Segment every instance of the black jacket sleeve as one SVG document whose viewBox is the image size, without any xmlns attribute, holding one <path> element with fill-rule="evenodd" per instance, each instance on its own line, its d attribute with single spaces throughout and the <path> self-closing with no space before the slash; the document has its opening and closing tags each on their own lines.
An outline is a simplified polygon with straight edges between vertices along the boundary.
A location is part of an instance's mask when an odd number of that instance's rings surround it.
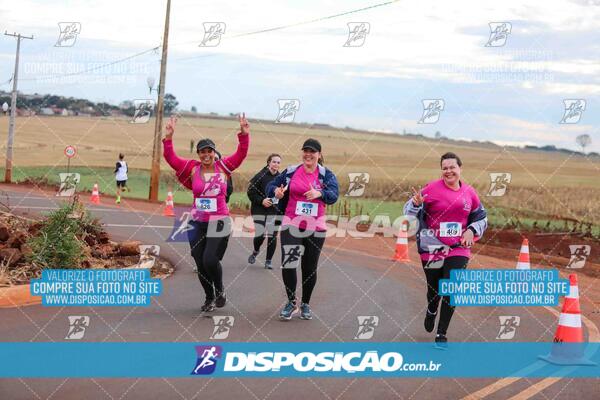
<svg viewBox="0 0 600 400">
<path fill-rule="evenodd" d="M 252 204 L 256 206 L 260 206 L 264 198 L 261 186 L 261 179 L 263 172 L 262 170 L 254 176 L 249 182 L 248 186 L 247 195 Z"/>
</svg>

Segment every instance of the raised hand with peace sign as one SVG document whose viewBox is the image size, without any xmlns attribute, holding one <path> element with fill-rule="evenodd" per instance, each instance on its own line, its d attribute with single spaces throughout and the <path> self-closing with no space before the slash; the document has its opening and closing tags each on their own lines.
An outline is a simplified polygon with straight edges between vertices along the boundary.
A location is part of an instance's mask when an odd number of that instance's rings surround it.
<svg viewBox="0 0 600 400">
<path fill-rule="evenodd" d="M 249 134 L 249 126 L 250 126 L 246 118 L 245 113 L 245 112 L 239 115 L 240 131 L 243 135 L 245 135 Z"/>
<path fill-rule="evenodd" d="M 169 120 L 166 124 L 165 129 L 166 134 L 165 137 L 167 139 L 172 140 L 172 138 L 174 133 L 177 120 L 177 118 L 173 116 L 171 116 Z"/>
<path fill-rule="evenodd" d="M 420 189 L 417 191 L 413 186 L 412 189 L 413 195 L 412 199 L 413 203 L 416 207 L 420 207 L 424 202 L 424 200 L 427 195 L 428 194 L 422 195 L 421 193 L 421 189 Z"/>
</svg>

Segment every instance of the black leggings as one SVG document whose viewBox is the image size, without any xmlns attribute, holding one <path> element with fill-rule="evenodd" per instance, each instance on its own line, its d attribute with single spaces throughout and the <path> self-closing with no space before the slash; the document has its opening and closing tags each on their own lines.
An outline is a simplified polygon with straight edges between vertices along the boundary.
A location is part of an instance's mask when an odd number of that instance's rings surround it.
<svg viewBox="0 0 600 400">
<path fill-rule="evenodd" d="M 281 233 L 282 263 L 282 275 L 284 284 L 289 301 L 294 302 L 296 298 L 297 275 L 296 270 L 289 261 L 289 250 L 291 245 L 292 247 L 300 245 L 304 247 L 303 253 L 300 257 L 300 263 L 302 274 L 302 303 L 308 304 L 317 280 L 317 268 L 320 255 L 325 239 L 325 232 L 310 232 L 293 227 L 285 227 Z M 300 232 L 300 235 L 295 235 L 295 232 Z M 288 254 L 285 253 L 287 248 Z"/>
<path fill-rule="evenodd" d="M 428 311 L 433 314 L 437 312 L 440 299 L 438 293 L 439 283 L 440 279 L 449 279 L 451 269 L 465 269 L 470 258 L 462 256 L 452 256 L 444 259 L 443 264 L 440 268 L 424 268 L 427 283 L 427 291 Z M 438 324 L 437 333 L 445 335 L 449 326 L 455 307 L 450 305 L 450 301 L 449 296 L 443 296 L 439 320 Z M 427 261 L 422 261 L 423 267 L 427 264 Z"/>
<path fill-rule="evenodd" d="M 209 222 L 189 221 L 192 228 L 188 233 L 188 238 L 191 249 L 191 254 L 196 264 L 198 277 L 202 285 L 206 295 L 206 300 L 212 300 L 221 294 L 224 290 L 222 278 L 222 270 L 221 261 L 227 248 L 229 238 L 231 231 L 231 220 L 228 218 Z M 214 230 L 219 234 L 213 234 Z"/>
<path fill-rule="evenodd" d="M 265 237 L 268 237 L 266 260 L 271 261 L 276 250 L 278 230 L 276 225 L 275 216 L 253 215 L 253 218 L 255 226 L 255 235 L 253 240 L 254 252 L 258 253 L 264 241 Z"/>
</svg>

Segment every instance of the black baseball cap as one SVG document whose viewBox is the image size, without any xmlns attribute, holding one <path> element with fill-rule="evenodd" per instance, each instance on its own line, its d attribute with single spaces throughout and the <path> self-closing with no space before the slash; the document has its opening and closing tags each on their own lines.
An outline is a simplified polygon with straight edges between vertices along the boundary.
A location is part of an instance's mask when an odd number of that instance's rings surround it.
<svg viewBox="0 0 600 400">
<path fill-rule="evenodd" d="M 315 139 L 310 138 L 305 141 L 302 147 L 302 150 L 306 149 L 310 149 L 319 152 L 321 152 L 321 144 Z"/>
<path fill-rule="evenodd" d="M 216 147 L 214 142 L 210 139 L 202 139 L 200 140 L 199 140 L 196 147 L 197 149 L 197 151 L 199 151 L 205 148 L 210 148 L 215 151 L 216 151 Z"/>
</svg>

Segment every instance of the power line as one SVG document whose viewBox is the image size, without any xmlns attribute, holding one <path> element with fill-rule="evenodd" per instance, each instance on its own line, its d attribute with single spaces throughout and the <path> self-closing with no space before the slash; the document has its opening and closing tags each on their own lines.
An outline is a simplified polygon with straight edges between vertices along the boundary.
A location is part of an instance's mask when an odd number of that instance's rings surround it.
<svg viewBox="0 0 600 400">
<path fill-rule="evenodd" d="M 280 30 L 303 25 L 309 24 L 339 17 L 352 14 L 359 12 L 384 6 L 401 1 L 399 0 L 394 0 L 386 2 L 377 4 L 369 6 L 354 10 L 328 16 L 305 21 L 292 24 L 279 26 L 266 29 L 229 36 L 229 38 L 233 38 L 252 35 Z"/>
<path fill-rule="evenodd" d="M 265 29 L 237 34 L 237 35 L 225 36 L 223 37 L 229 39 L 236 38 L 281 30 L 285 29 L 309 24 L 335 18 L 360 12 L 392 4 L 401 1 L 399 0 L 392 0 L 385 2 L 376 4 L 353 10 L 318 18 L 286 25 L 283 25 Z M 174 45 L 178 44 L 182 44 L 197 43 L 198 39 L 194 41 L 183 42 L 172 44 Z"/>
<path fill-rule="evenodd" d="M 5 84 L 10 84 L 12 81 L 13 77 L 11 75 L 11 78 L 10 78 L 6 81 L 0 83 L 0 86 L 7 85 Z"/>
</svg>

